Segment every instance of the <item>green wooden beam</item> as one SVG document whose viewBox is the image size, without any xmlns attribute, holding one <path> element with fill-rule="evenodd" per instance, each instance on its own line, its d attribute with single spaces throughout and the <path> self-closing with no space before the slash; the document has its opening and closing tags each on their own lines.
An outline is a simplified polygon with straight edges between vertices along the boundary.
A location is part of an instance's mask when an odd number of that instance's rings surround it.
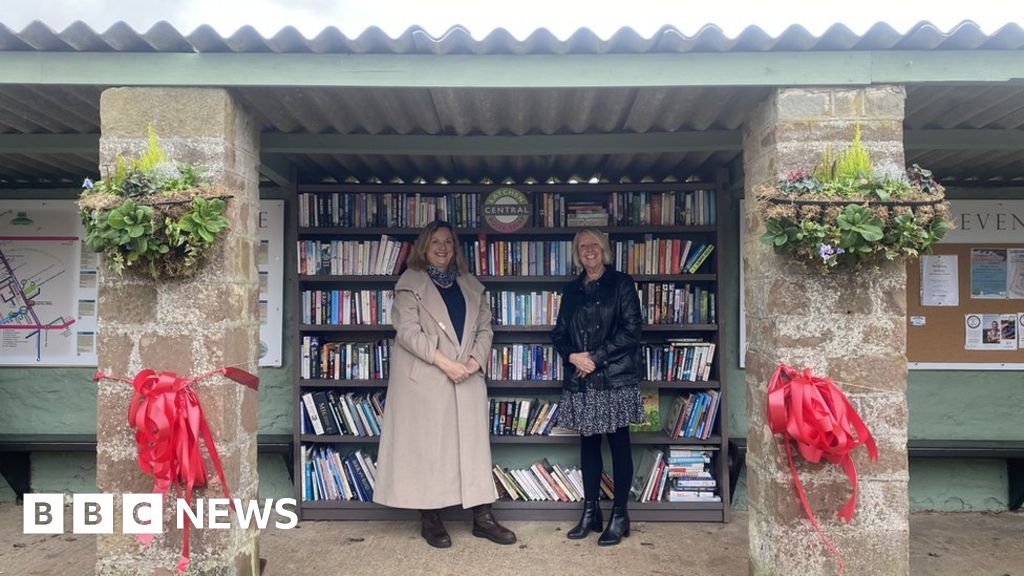
<svg viewBox="0 0 1024 576">
<path fill-rule="evenodd" d="M 285 156 L 261 153 L 259 172 L 263 175 L 282 188 L 286 188 L 290 186 L 290 177 L 291 165 Z"/>
<path fill-rule="evenodd" d="M 0 134 L 0 154 L 80 154 L 85 155 L 98 154 L 99 140 L 99 134 Z"/>
<path fill-rule="evenodd" d="M 845 51 L 610 54 L 592 55 L 459 55 L 341 54 L 67 52 L 0 52 L 0 85 L 39 84 L 117 86 L 279 86 L 284 87 L 543 88 L 679 86 L 820 86 L 957 82 L 972 83 L 1012 82 L 1024 80 L 1024 55 L 1019 51 L 941 51 Z"/>
<path fill-rule="evenodd" d="M 1024 130 L 1008 129 L 920 129 L 904 131 L 904 146 L 906 150 L 1024 150 Z"/>
<path fill-rule="evenodd" d="M 498 136 L 396 135 L 283 134 L 263 134 L 261 138 L 261 152 L 265 154 L 293 153 L 298 154 L 365 154 L 388 155 L 469 156 L 511 156 L 652 153 L 707 151 L 742 151 L 742 136 L 740 131 L 690 131 L 686 132 L 646 134 L 623 133 L 605 134 Z"/>
</svg>

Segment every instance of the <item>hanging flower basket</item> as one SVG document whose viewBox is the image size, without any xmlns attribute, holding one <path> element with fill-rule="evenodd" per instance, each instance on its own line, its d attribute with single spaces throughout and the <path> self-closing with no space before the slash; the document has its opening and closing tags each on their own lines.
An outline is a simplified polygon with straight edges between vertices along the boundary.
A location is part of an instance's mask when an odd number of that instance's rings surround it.
<svg viewBox="0 0 1024 576">
<path fill-rule="evenodd" d="M 86 178 L 78 204 L 86 233 L 86 247 L 102 255 L 107 269 L 119 275 L 125 272 L 157 279 L 187 278 L 194 275 L 208 259 L 218 238 L 229 224 L 225 216 L 225 200 L 233 196 L 225 190 L 212 186 L 204 179 L 202 167 L 168 162 L 151 129 L 148 150 L 140 158 L 127 160 L 118 156 L 115 170 L 104 180 L 93 182 Z"/>
<path fill-rule="evenodd" d="M 800 171 L 789 174 L 785 180 L 755 190 L 760 215 L 765 220 L 767 230 L 761 239 L 772 247 L 777 254 L 786 255 L 825 274 L 834 269 L 876 269 L 881 262 L 912 259 L 930 251 L 952 226 L 948 205 L 945 201 L 943 188 L 929 172 L 914 164 L 903 177 L 881 177 L 873 175 L 867 153 L 861 146 L 858 128 L 852 148 L 835 159 L 827 149 L 820 165 L 811 173 Z"/>
</svg>

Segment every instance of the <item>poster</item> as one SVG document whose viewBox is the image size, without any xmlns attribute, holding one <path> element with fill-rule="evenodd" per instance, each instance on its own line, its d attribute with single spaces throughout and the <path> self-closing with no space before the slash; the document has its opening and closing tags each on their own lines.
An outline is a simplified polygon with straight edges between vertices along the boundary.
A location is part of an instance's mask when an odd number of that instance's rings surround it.
<svg viewBox="0 0 1024 576">
<path fill-rule="evenodd" d="M 925 255 L 920 258 L 921 276 L 921 306 L 959 306 L 958 256 L 954 255 Z"/>
<path fill-rule="evenodd" d="M 966 335 L 965 340 L 965 349 L 972 350 L 1014 350 L 1018 349 L 1017 334 L 1017 327 L 1018 319 L 1016 314 L 967 314 L 965 318 Z"/>
<path fill-rule="evenodd" d="M 259 245 L 257 253 L 257 260 L 259 279 L 259 315 L 260 321 L 259 366 L 281 367 L 282 363 L 283 276 L 284 270 L 284 200 L 261 200 L 258 224 L 258 235 Z"/>
<path fill-rule="evenodd" d="M 1014 299 L 1024 299 L 1024 249 L 1007 249 L 1007 275 L 1008 297 Z"/>
<path fill-rule="evenodd" d="M 47 365 L 95 365 L 96 259 L 84 254 L 82 243 L 84 232 L 73 200 L 0 200 L 0 364 L 40 366 Z"/>
<path fill-rule="evenodd" d="M 1007 295 L 1007 250 L 1002 248 L 976 248 L 971 250 L 971 299 L 1005 299 Z"/>
<path fill-rule="evenodd" d="M 75 200 L 17 200 L 0 202 L 0 365 L 55 366 L 96 366 L 98 255 L 83 247 L 84 232 Z M 282 337 L 284 250 L 284 200 L 267 200 L 260 203 L 258 264 L 260 283 L 259 309 L 260 317 L 260 366 L 282 366 Z"/>
</svg>

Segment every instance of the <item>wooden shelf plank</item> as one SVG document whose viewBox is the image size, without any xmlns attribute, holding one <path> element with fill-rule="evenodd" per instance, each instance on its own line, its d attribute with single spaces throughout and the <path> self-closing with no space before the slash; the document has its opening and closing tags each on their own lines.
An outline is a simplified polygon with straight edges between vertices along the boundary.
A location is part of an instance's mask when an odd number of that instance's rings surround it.
<svg viewBox="0 0 1024 576">
<path fill-rule="evenodd" d="M 403 237 L 415 237 L 421 232 L 420 228 L 341 227 L 340 227 L 299 227 L 298 232 L 299 238 L 326 236 L 379 236 L 383 235 Z M 597 226 L 596 228 L 611 235 L 620 234 L 636 235 L 640 234 L 679 235 L 689 234 L 712 233 L 717 230 L 717 226 Z M 573 234 L 584 227 L 527 227 L 511 232 L 499 232 L 482 228 L 457 227 L 458 234 L 466 238 L 481 234 L 504 237 L 509 236 L 564 236 Z"/>
<path fill-rule="evenodd" d="M 302 388 L 322 389 L 331 388 L 376 388 L 387 387 L 387 380 L 361 380 L 307 379 L 302 379 L 299 383 Z M 526 389 L 549 390 L 561 390 L 562 384 L 560 380 L 487 380 L 488 389 Z M 645 381 L 640 383 L 640 387 L 664 389 L 693 390 L 719 389 L 719 381 L 694 382 L 686 381 Z"/>
<path fill-rule="evenodd" d="M 713 446 L 718 447 L 721 443 L 721 437 L 716 435 L 706 440 L 691 438 L 670 438 L 665 432 L 632 432 L 631 437 L 631 443 L 635 445 L 660 445 Z M 491 444 L 574 444 L 579 441 L 579 437 L 574 435 L 524 436 L 499 436 L 491 435 Z M 379 444 L 380 436 L 371 437 L 346 435 L 318 435 L 302 434 L 300 438 L 300 442 L 312 444 Z"/>
<path fill-rule="evenodd" d="M 399 275 L 299 275 L 298 279 L 302 283 L 374 284 L 389 284 L 397 282 Z M 479 275 L 474 277 L 485 285 L 514 284 L 566 284 L 577 276 L 532 276 L 528 275 L 506 276 L 495 276 Z M 680 274 L 632 275 L 637 282 L 684 282 L 717 281 L 717 274 L 711 273 Z"/>
<path fill-rule="evenodd" d="M 299 327 L 301 332 L 322 332 L 377 333 L 387 333 L 394 332 L 394 328 L 390 325 L 314 325 L 304 324 Z M 641 328 L 642 332 L 652 333 L 671 332 L 713 332 L 718 330 L 717 324 L 673 324 L 671 325 L 646 325 Z M 545 325 L 523 326 L 515 326 L 493 325 L 492 330 L 496 333 L 549 333 L 554 326 Z"/>
</svg>

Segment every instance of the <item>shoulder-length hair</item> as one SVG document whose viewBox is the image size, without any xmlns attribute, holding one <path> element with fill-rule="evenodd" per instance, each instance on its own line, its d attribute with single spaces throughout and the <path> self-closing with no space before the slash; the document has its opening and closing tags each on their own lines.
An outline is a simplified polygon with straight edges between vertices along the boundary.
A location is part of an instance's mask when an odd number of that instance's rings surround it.
<svg viewBox="0 0 1024 576">
<path fill-rule="evenodd" d="M 612 256 L 610 244 L 607 235 L 598 229 L 592 228 L 584 228 L 576 233 L 572 242 L 573 254 L 572 252 L 573 260 L 578 269 L 582 271 L 583 267 L 580 260 L 578 250 L 582 235 L 588 234 L 594 237 L 601 248 L 603 255 L 603 263 L 607 266 L 612 265 Z"/>
<path fill-rule="evenodd" d="M 414 270 L 426 270 L 429 263 L 427 256 L 432 235 L 439 229 L 446 229 L 450 232 L 454 242 L 454 254 L 448 265 L 448 271 L 462 274 L 468 272 L 468 268 L 457 233 L 452 225 L 446 221 L 436 220 L 425 227 L 415 241 L 408 258 L 407 267 Z"/>
</svg>

